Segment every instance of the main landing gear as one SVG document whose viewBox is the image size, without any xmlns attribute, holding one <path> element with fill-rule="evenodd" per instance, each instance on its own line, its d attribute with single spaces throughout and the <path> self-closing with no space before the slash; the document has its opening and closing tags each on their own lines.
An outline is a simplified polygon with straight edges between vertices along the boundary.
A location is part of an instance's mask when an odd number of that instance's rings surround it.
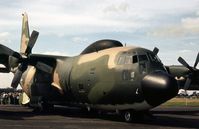
<svg viewBox="0 0 199 129">
<path fill-rule="evenodd" d="M 42 97 L 34 97 L 31 101 L 30 105 L 34 110 L 34 112 L 49 112 L 53 110 L 54 108 L 55 107 L 51 104 L 47 103 L 47 101 L 44 101 L 46 100 Z"/>
</svg>

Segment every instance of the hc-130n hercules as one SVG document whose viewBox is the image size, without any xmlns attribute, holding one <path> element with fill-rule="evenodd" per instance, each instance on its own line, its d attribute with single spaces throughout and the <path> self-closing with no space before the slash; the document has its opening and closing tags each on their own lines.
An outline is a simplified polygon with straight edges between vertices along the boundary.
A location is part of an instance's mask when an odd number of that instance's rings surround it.
<svg viewBox="0 0 199 129">
<path fill-rule="evenodd" d="M 182 66 L 164 66 L 157 54 L 159 50 L 156 48 L 152 51 L 139 47 L 129 47 L 123 46 L 121 42 L 114 40 L 99 40 L 89 46 L 79 55 L 72 57 L 46 55 L 34 54 L 31 51 L 39 34 L 36 30 L 32 32 L 31 37 L 29 34 L 28 18 L 26 13 L 23 14 L 22 31 L 20 53 L 16 52 L 5 46 L 0 45 L 0 63 L 5 66 L 0 69 L 0 72 L 14 72 L 14 77 L 11 85 L 14 89 L 20 84 L 23 90 L 30 99 L 30 105 L 33 107 L 39 107 L 44 110 L 56 104 L 60 105 L 77 106 L 91 110 L 93 109 L 111 111 L 116 111 L 122 114 L 127 122 L 128 121 L 132 120 L 133 113 L 139 113 L 147 111 L 163 103 L 177 95 L 179 88 L 191 89 L 198 89 L 199 79 L 199 71 L 196 67 L 199 60 L 199 55 L 197 58 L 194 67 L 189 66 L 181 57 L 177 60 L 184 65 Z"/>
</svg>

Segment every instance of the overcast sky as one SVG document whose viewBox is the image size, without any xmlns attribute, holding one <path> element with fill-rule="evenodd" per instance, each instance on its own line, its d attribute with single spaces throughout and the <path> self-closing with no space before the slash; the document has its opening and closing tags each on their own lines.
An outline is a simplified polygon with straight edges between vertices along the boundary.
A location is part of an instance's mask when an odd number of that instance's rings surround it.
<svg viewBox="0 0 199 129">
<path fill-rule="evenodd" d="M 152 50 L 155 46 L 160 49 L 159 56 L 165 65 L 179 64 L 176 59 L 180 56 L 184 57 L 192 66 L 199 50 L 199 0 L 97 0 L 31 0 L 1 0 L 0 3 L 0 44 L 3 44 L 19 52 L 21 31 L 21 15 L 24 11 L 28 13 L 29 19 L 30 30 L 36 30 L 40 32 L 40 35 L 34 48 L 33 49 L 33 53 L 49 53 L 61 55 L 77 55 L 86 47 L 91 43 L 97 40 L 104 39 L 115 39 L 127 44 L 128 46 L 132 45 L 144 47 Z M 0 74 L 0 87 L 7 87 L 10 85 L 12 78 L 12 74 Z"/>
</svg>

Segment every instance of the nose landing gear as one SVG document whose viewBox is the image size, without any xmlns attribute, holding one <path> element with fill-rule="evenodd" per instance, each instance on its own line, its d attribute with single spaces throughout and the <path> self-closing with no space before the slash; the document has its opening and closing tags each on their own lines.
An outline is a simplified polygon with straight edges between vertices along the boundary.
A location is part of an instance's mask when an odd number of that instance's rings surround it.
<svg viewBox="0 0 199 129">
<path fill-rule="evenodd" d="M 141 112 L 137 112 L 132 110 L 123 110 L 125 111 L 121 111 L 120 114 L 124 121 L 130 123 L 131 122 L 138 121 L 142 121 L 144 119 L 155 119 L 155 117 L 148 111 Z"/>
<path fill-rule="evenodd" d="M 124 111 L 122 114 L 123 117 L 126 122 L 132 122 L 133 118 L 133 112 L 131 111 Z"/>
</svg>

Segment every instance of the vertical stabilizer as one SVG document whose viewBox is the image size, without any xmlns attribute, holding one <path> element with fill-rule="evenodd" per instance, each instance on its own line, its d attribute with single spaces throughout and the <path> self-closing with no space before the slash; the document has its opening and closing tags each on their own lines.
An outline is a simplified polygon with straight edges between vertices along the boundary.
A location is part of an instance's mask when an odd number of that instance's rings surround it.
<svg viewBox="0 0 199 129">
<path fill-rule="evenodd" d="M 26 13 L 25 13 L 21 15 L 23 16 L 22 24 L 22 28 L 21 41 L 20 52 L 21 54 L 25 54 L 26 49 L 28 44 L 30 35 L 29 34 L 29 28 L 28 21 L 28 17 Z"/>
</svg>

